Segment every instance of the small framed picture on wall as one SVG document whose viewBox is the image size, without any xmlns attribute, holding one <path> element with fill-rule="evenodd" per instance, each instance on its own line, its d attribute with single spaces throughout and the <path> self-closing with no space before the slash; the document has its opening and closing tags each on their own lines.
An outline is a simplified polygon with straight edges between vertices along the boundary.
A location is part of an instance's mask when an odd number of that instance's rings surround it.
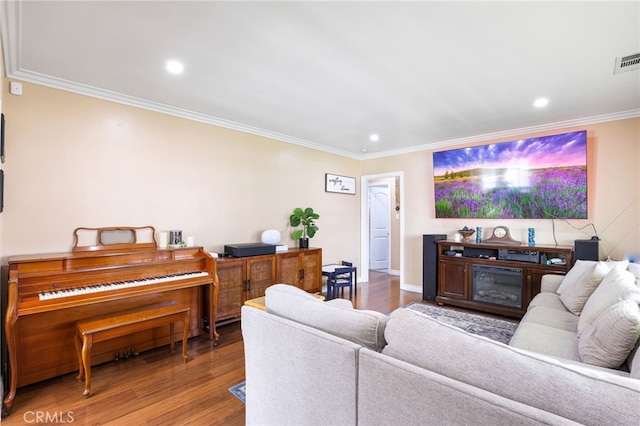
<svg viewBox="0 0 640 426">
<path fill-rule="evenodd" d="M 328 192 L 340 193 L 349 194 L 356 194 L 356 183 L 355 178 L 332 174 L 326 173 L 325 176 L 325 191 Z"/>
</svg>

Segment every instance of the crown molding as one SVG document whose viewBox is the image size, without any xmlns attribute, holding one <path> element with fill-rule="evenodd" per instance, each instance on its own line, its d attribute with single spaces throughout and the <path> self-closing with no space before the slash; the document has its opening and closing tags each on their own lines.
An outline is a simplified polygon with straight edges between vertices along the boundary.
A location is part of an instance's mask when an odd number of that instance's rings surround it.
<svg viewBox="0 0 640 426">
<path fill-rule="evenodd" d="M 373 159 L 437 149 L 468 144 L 476 142 L 481 142 L 508 137 L 516 137 L 528 134 L 549 131 L 558 130 L 570 127 L 576 127 L 590 125 L 599 123 L 640 117 L 640 109 L 636 109 L 620 112 L 556 122 L 540 125 L 508 130 L 462 138 L 433 142 L 407 148 L 359 156 L 361 160 Z"/>
<path fill-rule="evenodd" d="M 354 153 L 299 138 L 240 123 L 126 95 L 98 88 L 21 69 L 19 53 L 19 27 L 22 1 L 3 1 L 0 6 L 0 14 L 2 45 L 4 51 L 5 73 L 6 77 L 78 94 L 157 112 L 259 136 L 357 160 L 368 160 L 431 150 L 489 140 L 560 129 L 570 127 L 581 126 L 611 121 L 640 117 L 640 109 L 563 121 L 528 127 L 508 130 L 456 139 L 432 142 L 410 147 L 373 153 Z"/>
</svg>

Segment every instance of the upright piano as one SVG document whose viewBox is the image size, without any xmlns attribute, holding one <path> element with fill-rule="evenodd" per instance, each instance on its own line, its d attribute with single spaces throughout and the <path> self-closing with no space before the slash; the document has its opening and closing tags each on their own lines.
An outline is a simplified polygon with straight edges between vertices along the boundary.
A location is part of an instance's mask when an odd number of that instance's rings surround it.
<svg viewBox="0 0 640 426">
<path fill-rule="evenodd" d="M 67 253 L 17 256 L 9 258 L 8 294 L 5 329 L 9 361 L 9 390 L 3 402 L 2 415 L 6 416 L 12 409 L 16 388 L 77 370 L 78 364 L 74 343 L 75 325 L 78 320 L 140 306 L 173 300 L 191 307 L 190 337 L 199 335 L 208 329 L 209 337 L 216 345 L 219 336 L 215 329 L 216 310 L 219 286 L 215 259 L 201 247 L 174 247 L 160 249 L 156 247 L 154 227 L 116 227 L 112 228 L 79 228 L 74 231 L 74 251 Z M 92 364 L 100 364 L 114 359 L 116 353 L 143 351 L 169 343 L 169 326 L 114 339 L 94 345 L 92 352 Z M 96 234 L 96 244 L 82 245 L 81 241 L 85 233 Z M 151 234 L 149 242 L 140 242 L 139 237 L 145 233 Z"/>
</svg>

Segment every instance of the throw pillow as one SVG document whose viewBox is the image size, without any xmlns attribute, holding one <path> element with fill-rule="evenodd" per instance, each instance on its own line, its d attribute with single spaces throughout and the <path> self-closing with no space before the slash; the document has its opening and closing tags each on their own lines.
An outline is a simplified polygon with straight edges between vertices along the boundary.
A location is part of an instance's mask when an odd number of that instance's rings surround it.
<svg viewBox="0 0 640 426">
<path fill-rule="evenodd" d="M 576 315 L 580 315 L 585 304 L 588 299 L 598 286 L 610 270 L 604 262 L 598 262 L 586 269 L 578 279 L 572 281 L 564 287 L 563 291 L 560 295 L 560 299 L 567 309 Z"/>
<path fill-rule="evenodd" d="M 572 267 L 567 273 L 557 290 L 557 294 L 562 294 L 567 287 L 570 287 L 575 284 L 575 281 L 579 280 L 581 276 L 586 270 L 602 262 L 598 261 L 576 260 L 575 264 Z M 613 268 L 626 269 L 629 264 L 629 260 L 618 261 L 608 260 L 604 262 L 610 272 Z"/>
<path fill-rule="evenodd" d="M 605 262 L 605 263 L 611 271 L 614 268 L 624 269 L 628 269 L 629 264 L 630 264 L 629 260 L 625 260 L 617 261 L 609 259 L 608 258 Z"/>
<path fill-rule="evenodd" d="M 623 300 L 604 310 L 598 317 L 595 322 L 586 329 L 579 339 L 578 350 L 581 360 L 586 363 L 609 368 L 616 368 L 620 367 L 634 347 L 640 336 L 640 309 L 634 300 Z"/>
<path fill-rule="evenodd" d="M 581 336 L 585 331 L 597 318 L 605 309 L 621 300 L 628 299 L 634 300 L 640 303 L 640 289 L 635 284 L 635 278 L 631 272 L 615 268 L 606 275 L 600 284 L 586 302 L 583 309 L 578 322 L 578 336 Z"/>
<path fill-rule="evenodd" d="M 557 294 L 562 294 L 565 288 L 572 286 L 582 275 L 586 271 L 594 267 L 597 261 L 576 260 L 575 264 L 571 268 L 566 274 L 557 290 Z"/>
</svg>

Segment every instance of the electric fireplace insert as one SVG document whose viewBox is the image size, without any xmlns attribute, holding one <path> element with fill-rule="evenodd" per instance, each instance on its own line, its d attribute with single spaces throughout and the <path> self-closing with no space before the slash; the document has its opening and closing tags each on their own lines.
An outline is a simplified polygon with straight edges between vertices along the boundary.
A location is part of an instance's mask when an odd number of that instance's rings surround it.
<svg viewBox="0 0 640 426">
<path fill-rule="evenodd" d="M 522 308 L 523 294 L 522 296 L 523 285 L 522 274 L 524 269 L 507 267 L 479 265 L 473 264 L 472 291 L 472 300 L 477 302 L 488 303 L 509 307 Z"/>
</svg>

